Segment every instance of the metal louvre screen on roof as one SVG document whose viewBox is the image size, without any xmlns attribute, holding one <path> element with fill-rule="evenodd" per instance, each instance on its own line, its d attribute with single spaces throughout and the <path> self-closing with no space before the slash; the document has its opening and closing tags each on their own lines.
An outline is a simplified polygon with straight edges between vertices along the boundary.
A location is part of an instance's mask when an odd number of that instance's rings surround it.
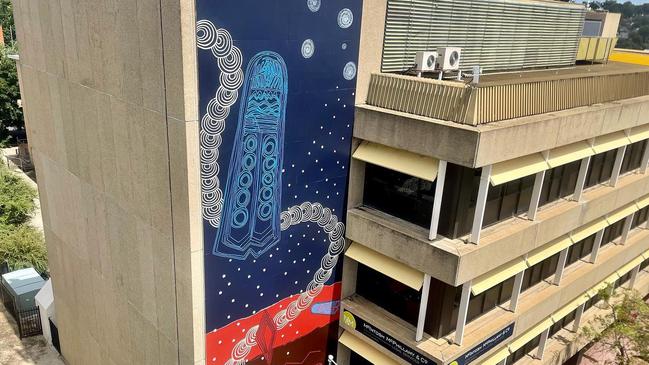
<svg viewBox="0 0 649 365">
<path fill-rule="evenodd" d="M 388 0 L 382 67 L 382 72 L 399 72 L 412 68 L 416 51 L 434 50 L 439 47 L 449 46 L 462 47 L 461 68 L 468 69 L 478 64 L 485 70 L 500 70 L 569 65 L 574 63 L 584 23 L 585 7 L 557 2 L 494 0 Z"/>
</svg>

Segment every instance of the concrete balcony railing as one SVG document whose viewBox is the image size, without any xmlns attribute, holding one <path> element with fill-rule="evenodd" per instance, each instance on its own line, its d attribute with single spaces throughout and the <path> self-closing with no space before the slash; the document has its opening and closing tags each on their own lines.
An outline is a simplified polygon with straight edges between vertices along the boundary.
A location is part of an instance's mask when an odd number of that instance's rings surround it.
<svg viewBox="0 0 649 365">
<path fill-rule="evenodd" d="M 551 70 L 483 76 L 483 81 L 476 85 L 467 84 L 463 82 L 443 81 L 401 75 L 382 73 L 372 74 L 366 104 L 374 106 L 417 115 L 471 125 L 476 125 L 557 111 L 649 95 L 649 68 L 625 64 L 610 64 L 585 67 L 565 70 Z"/>
</svg>

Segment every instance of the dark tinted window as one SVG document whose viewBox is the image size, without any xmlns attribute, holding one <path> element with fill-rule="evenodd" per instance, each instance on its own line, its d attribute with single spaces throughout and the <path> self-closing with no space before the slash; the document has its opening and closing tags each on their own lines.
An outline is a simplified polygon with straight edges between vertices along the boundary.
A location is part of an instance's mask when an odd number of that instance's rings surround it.
<svg viewBox="0 0 649 365">
<path fill-rule="evenodd" d="M 535 176 L 533 175 L 504 184 L 496 186 L 490 186 L 488 194 L 483 222 L 483 227 L 488 226 L 507 219 L 519 214 L 526 213 L 529 208 Z"/>
<path fill-rule="evenodd" d="M 590 187 L 609 181 L 611 176 L 617 152 L 617 150 L 612 150 L 607 152 L 595 155 L 591 159 L 587 175 L 585 187 Z"/>
<path fill-rule="evenodd" d="M 366 164 L 364 195 L 364 204 L 394 216 L 426 228 L 430 227 L 435 188 L 435 183 L 370 164 Z"/>
<path fill-rule="evenodd" d="M 621 173 L 629 172 L 639 168 L 641 166 L 642 156 L 644 152 L 646 141 L 642 141 L 631 144 L 627 147 L 621 168 Z"/>
<path fill-rule="evenodd" d="M 356 291 L 360 295 L 391 313 L 416 326 L 421 296 L 421 292 L 415 290 L 372 269 L 359 263 L 357 275 L 357 286 Z"/>
<path fill-rule="evenodd" d="M 373 365 L 373 364 L 365 359 L 361 356 L 352 351 L 351 354 L 350 361 L 350 365 Z"/>
<path fill-rule="evenodd" d="M 555 255 L 529 268 L 525 271 L 521 291 L 524 291 L 530 288 L 544 280 L 548 279 L 555 274 L 558 264 L 559 254 L 555 254 Z"/>
<path fill-rule="evenodd" d="M 574 193 L 581 163 L 580 160 L 572 163 L 554 168 L 546 171 L 540 198 L 539 203 L 539 207 L 570 195 Z"/>
</svg>

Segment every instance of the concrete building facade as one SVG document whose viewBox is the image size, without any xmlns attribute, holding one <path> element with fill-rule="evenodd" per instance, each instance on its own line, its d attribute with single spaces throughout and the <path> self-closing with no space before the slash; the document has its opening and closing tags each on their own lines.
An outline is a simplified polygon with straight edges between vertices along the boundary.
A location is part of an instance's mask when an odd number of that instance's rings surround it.
<svg viewBox="0 0 649 365">
<path fill-rule="evenodd" d="M 400 11 L 439 15 L 426 29 L 431 32 L 454 15 L 478 16 L 465 8 L 480 5 L 468 0 L 429 2 L 398 0 L 273 0 L 261 5 L 255 0 L 86 1 L 82 2 L 15 0 L 14 5 L 20 53 L 19 70 L 29 139 L 38 179 L 62 352 L 69 364 L 324 364 L 331 353 L 338 364 L 398 364 L 563 363 L 584 347 L 573 330 L 596 313 L 598 289 L 611 284 L 649 292 L 647 220 L 649 149 L 649 68 L 636 64 L 575 65 L 586 11 L 579 5 L 549 1 L 494 2 L 484 17 L 452 26 L 462 40 L 450 33 L 422 43 L 414 20 L 402 40 L 390 21 Z M 455 45 L 457 41 L 469 57 L 461 67 L 469 77 L 420 78 L 401 68 L 415 51 Z M 507 62 L 498 61 L 499 42 L 515 39 L 514 23 L 543 24 L 542 14 L 565 15 L 566 28 L 546 27 L 521 33 L 527 39 L 562 37 L 554 54 L 549 43 L 507 47 Z M 469 74 L 481 62 L 503 73 Z M 532 9 L 523 16 L 511 15 L 518 9 Z M 553 339 L 571 337 L 570 346 Z M 391 51 L 405 54 L 400 62 Z"/>
</svg>

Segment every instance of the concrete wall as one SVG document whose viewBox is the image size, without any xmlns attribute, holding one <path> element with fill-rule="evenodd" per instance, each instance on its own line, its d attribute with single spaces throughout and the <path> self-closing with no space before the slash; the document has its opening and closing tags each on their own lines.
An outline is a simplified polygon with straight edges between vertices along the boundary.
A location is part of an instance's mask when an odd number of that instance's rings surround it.
<svg viewBox="0 0 649 365">
<path fill-rule="evenodd" d="M 354 137 L 437 158 L 468 167 L 480 167 L 539 152 L 610 133 L 647 124 L 649 112 L 649 96 L 629 99 L 497 122 L 482 125 L 475 127 L 364 105 L 357 106 L 354 127 Z"/>
<path fill-rule="evenodd" d="M 202 242 L 200 224 L 197 143 L 198 134 L 197 119 L 193 0 L 36 1 L 22 0 L 14 3 L 20 58 L 22 88 L 28 135 L 37 173 L 62 350 L 68 364 L 200 364 L 204 354 L 203 325 Z"/>
</svg>

